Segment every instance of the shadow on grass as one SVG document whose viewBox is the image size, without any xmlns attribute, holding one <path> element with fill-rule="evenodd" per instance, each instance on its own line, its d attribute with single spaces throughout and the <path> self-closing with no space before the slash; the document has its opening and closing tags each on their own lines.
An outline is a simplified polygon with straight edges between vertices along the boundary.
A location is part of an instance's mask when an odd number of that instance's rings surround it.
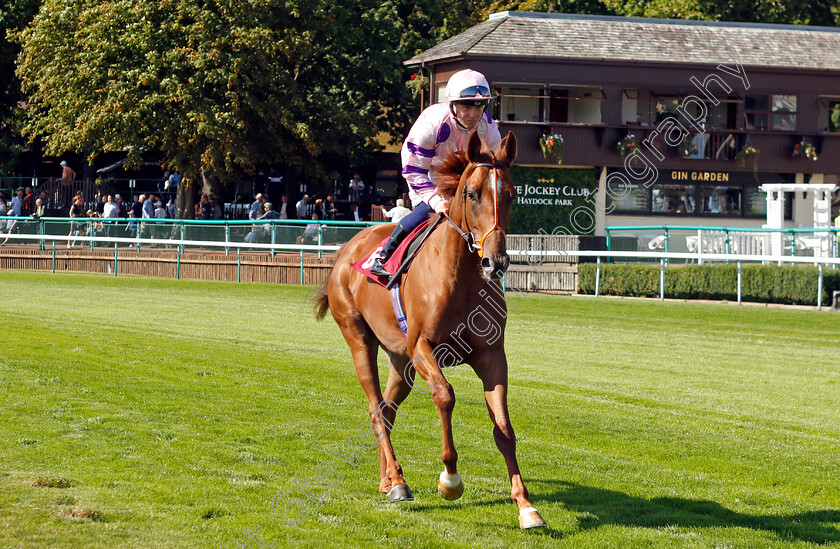
<svg viewBox="0 0 840 549">
<path fill-rule="evenodd" d="M 563 481 L 535 479 L 531 482 L 542 482 L 558 486 L 559 490 L 552 494 L 532 494 L 532 502 L 559 502 L 569 510 L 584 515 L 578 519 L 581 530 L 595 529 L 604 525 L 617 525 L 650 528 L 673 526 L 686 528 L 735 527 L 772 532 L 782 538 L 821 544 L 840 541 L 840 530 L 826 525 L 826 523 L 840 523 L 840 510 L 822 510 L 789 515 L 751 515 L 732 511 L 713 501 L 695 500 L 672 497 L 646 499 L 633 496 L 621 492 L 584 486 Z"/>
</svg>

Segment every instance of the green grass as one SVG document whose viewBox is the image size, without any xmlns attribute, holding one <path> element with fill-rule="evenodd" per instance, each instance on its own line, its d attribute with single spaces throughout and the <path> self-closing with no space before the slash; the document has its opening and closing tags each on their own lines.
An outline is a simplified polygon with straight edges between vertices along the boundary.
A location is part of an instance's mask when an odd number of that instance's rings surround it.
<svg viewBox="0 0 840 549">
<path fill-rule="evenodd" d="M 368 414 L 346 347 L 332 319 L 316 324 L 303 287 L 0 271 L 0 334 L 0 547 L 235 547 L 249 542 L 243 529 L 258 530 L 268 546 L 555 547 L 799 547 L 840 545 L 840 315 L 818 311 L 712 304 L 526 295 L 511 313 L 506 337 L 511 373 L 510 404 L 524 479 L 549 528 L 520 532 L 503 462 L 495 447 L 478 379 L 466 365 L 447 374 L 458 396 L 453 427 L 467 490 L 459 502 L 446 502 L 436 494 L 441 437 L 439 419 L 427 394 L 413 394 L 406 402 L 392 439 L 417 501 L 393 506 L 379 493 L 376 449 L 360 449 L 355 467 L 334 457 Z M 281 491 L 280 505 L 298 498 L 307 502 L 307 517 L 294 528 L 272 509 L 272 499 Z M 312 478 L 320 462 L 334 462 L 330 488 Z M 322 502 L 309 501 L 303 487 Z"/>
</svg>

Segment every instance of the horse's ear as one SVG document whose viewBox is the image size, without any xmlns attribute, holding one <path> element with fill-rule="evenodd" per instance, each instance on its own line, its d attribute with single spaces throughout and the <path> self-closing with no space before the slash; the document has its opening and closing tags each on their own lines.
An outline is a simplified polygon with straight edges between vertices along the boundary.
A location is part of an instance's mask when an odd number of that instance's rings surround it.
<svg viewBox="0 0 840 549">
<path fill-rule="evenodd" d="M 500 148 L 500 152 L 498 157 L 499 161 L 509 167 L 513 164 L 517 154 L 517 143 L 515 135 L 513 132 L 509 131 L 505 138 L 501 141 Z"/>
<path fill-rule="evenodd" d="M 477 132 L 473 132 L 469 140 L 467 148 L 467 158 L 469 162 L 480 162 L 480 154 L 482 145 L 481 140 Z"/>
</svg>

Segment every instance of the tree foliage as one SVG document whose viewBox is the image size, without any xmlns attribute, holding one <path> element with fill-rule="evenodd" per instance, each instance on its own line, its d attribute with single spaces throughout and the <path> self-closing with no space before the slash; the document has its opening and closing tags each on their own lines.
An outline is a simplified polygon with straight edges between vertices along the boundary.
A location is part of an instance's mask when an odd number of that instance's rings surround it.
<svg viewBox="0 0 840 549">
<path fill-rule="evenodd" d="M 7 31 L 14 32 L 23 28 L 36 15 L 40 0 L 0 0 L 0 75 L 4 75 L 0 80 L 0 173 L 7 173 L 13 171 L 17 158 L 21 148 L 14 138 L 16 127 L 14 116 L 14 110 L 22 98 L 20 91 L 20 82 L 15 76 L 15 65 L 19 47 L 7 39 Z"/>
<path fill-rule="evenodd" d="M 335 3 L 328 0 L 162 0 L 154 3 L 140 0 L 47 0 L 31 26 L 18 35 L 23 50 L 17 70 L 29 99 L 27 131 L 30 136 L 44 136 L 50 154 L 71 150 L 93 156 L 105 150 L 127 150 L 133 162 L 145 148 L 163 150 L 171 167 L 187 173 L 212 172 L 221 179 L 232 179 L 262 163 L 281 162 L 298 167 L 308 177 L 323 175 L 328 159 L 335 155 L 353 159 L 376 147 L 373 139 L 386 125 L 382 105 L 393 99 L 390 90 L 401 86 L 404 72 L 394 54 L 401 39 L 393 7 L 371 0 Z"/>
</svg>

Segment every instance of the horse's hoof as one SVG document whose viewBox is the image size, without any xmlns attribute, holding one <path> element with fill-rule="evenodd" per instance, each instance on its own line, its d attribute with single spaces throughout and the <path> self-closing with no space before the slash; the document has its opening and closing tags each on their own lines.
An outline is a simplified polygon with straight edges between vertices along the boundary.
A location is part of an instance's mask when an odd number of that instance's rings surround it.
<svg viewBox="0 0 840 549">
<path fill-rule="evenodd" d="M 448 474 L 444 469 L 439 478 L 438 491 L 443 498 L 447 500 L 456 500 L 462 496 L 464 489 L 464 485 L 460 473 L 456 473 L 452 475 Z"/>
<path fill-rule="evenodd" d="M 413 501 L 414 499 L 413 495 L 408 486 L 404 484 L 394 486 L 389 493 L 389 501 L 393 503 L 401 501 Z"/>
<path fill-rule="evenodd" d="M 519 522 L 521 529 L 528 529 L 532 528 L 543 527 L 548 524 L 534 507 L 520 509 Z"/>
</svg>

